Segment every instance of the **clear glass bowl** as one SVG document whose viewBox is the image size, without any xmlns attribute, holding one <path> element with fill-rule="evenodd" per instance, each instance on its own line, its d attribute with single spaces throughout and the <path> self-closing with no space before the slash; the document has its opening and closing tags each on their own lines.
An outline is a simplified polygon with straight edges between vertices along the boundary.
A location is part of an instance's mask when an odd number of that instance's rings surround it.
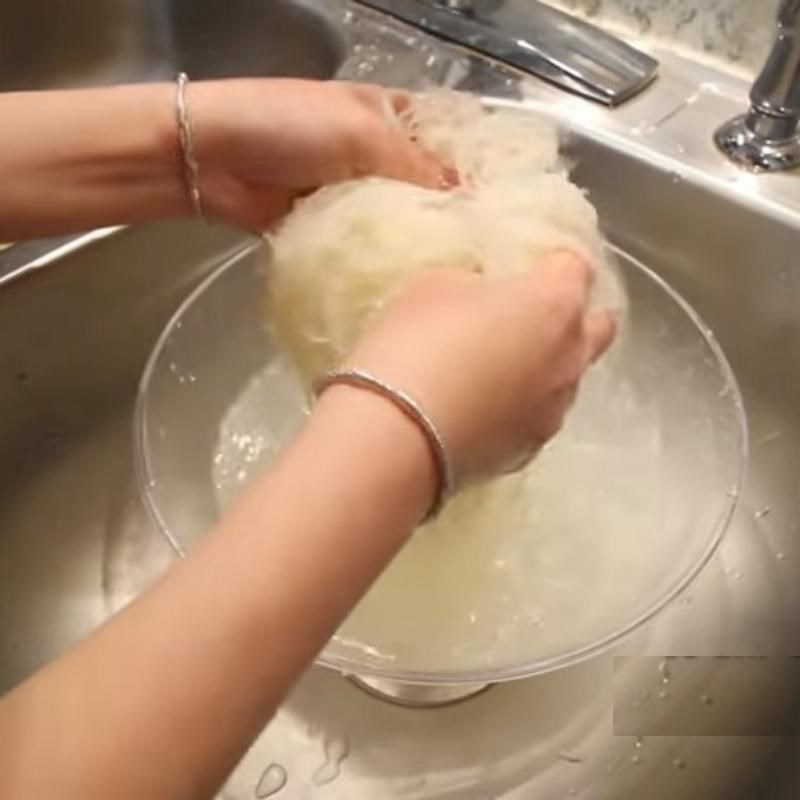
<svg viewBox="0 0 800 800">
<path fill-rule="evenodd" d="M 433 640 L 442 633 L 425 620 L 414 585 L 408 585 L 408 614 L 387 615 L 372 597 L 393 581 L 401 593 L 409 580 L 429 580 L 403 552 L 321 655 L 318 662 L 348 674 L 419 684 L 476 684 L 524 677 L 572 664 L 607 648 L 657 614 L 694 580 L 717 548 L 736 505 L 747 460 L 747 430 L 740 394 L 731 370 L 714 337 L 692 309 L 654 273 L 622 252 L 616 253 L 631 302 L 624 334 L 603 368 L 589 374 L 565 432 L 532 466 L 531 488 L 550 501 L 551 511 L 534 523 L 551 535 L 540 542 L 525 529 L 534 517 L 524 516 L 519 533 L 530 544 L 511 554 L 515 572 L 509 579 L 482 564 L 483 576 L 451 603 L 454 619 L 447 625 L 451 651 Z M 306 414 L 304 393 L 271 339 L 265 322 L 266 262 L 260 245 L 249 245 L 223 262 L 177 311 L 156 344 L 141 381 L 135 427 L 138 478 L 144 502 L 175 551 L 182 555 L 216 522 L 226 504 L 299 428 Z M 502 624 L 484 626 L 494 638 L 481 638 L 467 625 L 491 605 Z M 387 643 L 403 640 L 409 647 L 406 653 L 386 655 Z M 491 552 L 492 563 L 507 569 L 506 560 Z M 516 594 L 505 592 L 503 580 L 514 583 Z M 447 592 L 447 572 L 440 572 L 442 592 Z M 499 594 L 515 607 L 503 610 Z"/>
</svg>

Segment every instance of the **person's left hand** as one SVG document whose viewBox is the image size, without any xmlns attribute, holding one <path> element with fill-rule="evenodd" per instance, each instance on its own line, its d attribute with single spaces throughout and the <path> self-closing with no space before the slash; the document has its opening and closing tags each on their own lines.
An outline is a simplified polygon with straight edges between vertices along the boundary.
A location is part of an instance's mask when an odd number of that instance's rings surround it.
<svg viewBox="0 0 800 800">
<path fill-rule="evenodd" d="M 189 103 L 203 200 L 209 216 L 255 230 L 263 230 L 288 211 L 295 198 L 327 184 L 371 174 L 409 181 L 430 187 L 445 186 L 453 179 L 448 169 L 414 143 L 392 121 L 393 114 L 408 105 L 409 94 L 372 85 L 287 79 L 243 79 L 192 84 L 189 89 Z"/>
</svg>

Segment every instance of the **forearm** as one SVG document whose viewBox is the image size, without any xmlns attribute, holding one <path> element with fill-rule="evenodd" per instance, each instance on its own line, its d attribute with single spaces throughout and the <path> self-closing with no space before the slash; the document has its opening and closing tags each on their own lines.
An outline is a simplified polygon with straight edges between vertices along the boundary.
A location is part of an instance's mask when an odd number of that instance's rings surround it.
<svg viewBox="0 0 800 800">
<path fill-rule="evenodd" d="M 182 174 L 180 150 L 174 111 L 175 86 L 167 83 L 94 89 L 0 94 L 0 223 L 0 242 L 113 225 L 189 215 L 189 205 Z"/>
<path fill-rule="evenodd" d="M 414 426 L 385 401 L 360 391 L 336 386 L 324 398 L 307 429 L 274 471 L 260 479 L 214 532 L 158 586 L 85 643 L 16 690 L 0 707 L 0 794 L 24 800 L 29 797 L 79 798 L 107 796 L 152 800 L 209 797 L 277 707 L 292 684 L 407 537 L 432 499 L 433 467 L 424 439 Z"/>
</svg>

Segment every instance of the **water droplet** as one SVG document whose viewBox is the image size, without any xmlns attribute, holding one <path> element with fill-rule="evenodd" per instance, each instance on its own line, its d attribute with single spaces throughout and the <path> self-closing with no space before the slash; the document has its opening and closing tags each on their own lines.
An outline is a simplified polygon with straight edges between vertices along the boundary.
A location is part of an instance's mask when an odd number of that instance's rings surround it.
<svg viewBox="0 0 800 800">
<path fill-rule="evenodd" d="M 701 703 L 705 705 L 709 706 L 713 704 L 713 699 L 710 695 L 704 694 L 700 696 L 700 699 Z"/>
<path fill-rule="evenodd" d="M 672 184 L 676 185 L 681 184 L 683 179 L 680 174 L 676 172 L 672 172 L 670 177 Z"/>
<path fill-rule="evenodd" d="M 325 757 L 325 763 L 315 770 L 312 776 L 312 781 L 317 786 L 322 786 L 332 782 L 339 776 L 342 763 L 349 753 L 349 742 L 345 737 L 339 736 L 334 736 L 325 739 L 323 745 Z"/>
<path fill-rule="evenodd" d="M 661 700 L 665 700 L 669 698 L 669 692 L 665 690 L 663 690 L 658 693 L 658 699 Z"/>
<path fill-rule="evenodd" d="M 683 759 L 679 758 L 675 758 L 672 763 L 675 768 L 680 770 L 686 769 L 687 765 Z"/>
<path fill-rule="evenodd" d="M 640 754 L 636 754 L 631 758 L 631 762 L 636 765 L 640 764 L 642 762 L 642 758 Z"/>
<path fill-rule="evenodd" d="M 663 684 L 667 684 L 670 682 L 671 676 L 670 668 L 668 660 L 664 659 L 659 664 L 658 669 L 661 676 L 661 681 Z"/>
<path fill-rule="evenodd" d="M 783 552 L 778 552 L 776 555 L 776 559 L 780 561 L 781 561 L 785 560 L 786 556 L 787 555 Z"/>
<path fill-rule="evenodd" d="M 282 790 L 287 783 L 288 777 L 285 768 L 277 763 L 273 762 L 263 772 L 255 789 L 254 796 L 260 800 L 273 796 Z"/>
<path fill-rule="evenodd" d="M 566 762 L 572 764 L 579 764 L 583 763 L 583 759 L 579 757 L 564 751 L 558 753 L 558 759 Z"/>
<path fill-rule="evenodd" d="M 772 512 L 772 508 L 769 506 L 764 506 L 755 512 L 755 519 L 759 520 L 764 518 L 768 516 Z"/>
<path fill-rule="evenodd" d="M 640 750 L 643 746 L 644 742 L 644 738 L 641 736 L 637 736 L 635 742 L 635 747 Z"/>
</svg>

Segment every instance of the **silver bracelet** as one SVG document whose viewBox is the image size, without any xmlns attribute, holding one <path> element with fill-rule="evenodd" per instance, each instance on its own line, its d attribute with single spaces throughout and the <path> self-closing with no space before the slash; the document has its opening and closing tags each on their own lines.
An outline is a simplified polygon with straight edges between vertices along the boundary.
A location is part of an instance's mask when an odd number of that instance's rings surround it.
<svg viewBox="0 0 800 800">
<path fill-rule="evenodd" d="M 194 153 L 191 123 L 186 95 L 186 91 L 189 81 L 186 72 L 181 72 L 177 75 L 175 101 L 175 111 L 180 143 L 181 156 L 183 167 L 184 177 L 192 207 L 197 217 L 205 219 L 204 207 L 200 190 L 199 167 Z"/>
<path fill-rule="evenodd" d="M 438 515 L 442 507 L 455 490 L 455 478 L 452 463 L 443 439 L 435 424 L 419 404 L 405 392 L 388 384 L 369 373 L 356 369 L 331 371 L 315 384 L 314 391 L 317 396 L 333 384 L 344 384 L 372 391 L 390 402 L 418 427 L 423 434 L 432 454 L 437 474 L 437 489 L 432 506 L 422 521 L 427 522 Z"/>
</svg>

